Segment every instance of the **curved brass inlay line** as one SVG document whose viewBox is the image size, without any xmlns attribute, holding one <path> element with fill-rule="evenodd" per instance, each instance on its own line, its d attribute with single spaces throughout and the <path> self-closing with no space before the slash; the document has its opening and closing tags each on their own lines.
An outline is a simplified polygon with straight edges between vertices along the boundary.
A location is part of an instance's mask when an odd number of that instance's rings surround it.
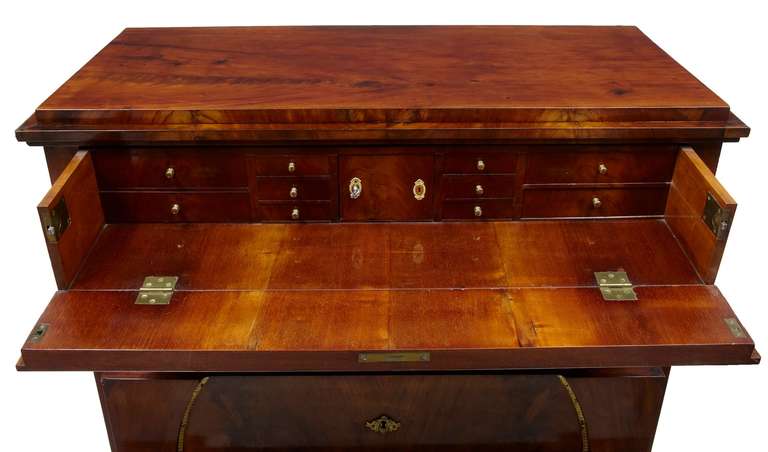
<svg viewBox="0 0 768 452">
<path fill-rule="evenodd" d="M 572 404 L 579 424 L 582 446 L 581 452 L 589 452 L 590 450 L 588 430 L 587 423 L 581 406 L 573 389 L 565 377 L 561 375 L 558 375 L 558 379 L 568 394 Z"/>
<path fill-rule="evenodd" d="M 192 408 L 206 383 L 209 381 L 209 377 L 205 377 L 199 381 L 192 393 L 183 415 L 180 425 L 177 441 L 177 452 L 183 452 L 184 448 L 184 440 Z"/>
</svg>

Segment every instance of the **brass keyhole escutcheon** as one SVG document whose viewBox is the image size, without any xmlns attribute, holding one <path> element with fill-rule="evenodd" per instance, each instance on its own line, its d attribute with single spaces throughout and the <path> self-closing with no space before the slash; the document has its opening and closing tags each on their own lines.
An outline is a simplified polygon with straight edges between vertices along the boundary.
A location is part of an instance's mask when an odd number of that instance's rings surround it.
<svg viewBox="0 0 768 452">
<path fill-rule="evenodd" d="M 598 170 L 599 174 L 603 175 L 607 174 L 608 170 L 607 166 L 603 163 L 600 163 L 598 166 Z"/>
<path fill-rule="evenodd" d="M 475 193 L 478 195 L 482 195 L 484 194 L 484 190 L 483 186 L 478 184 L 478 185 L 475 186 Z"/>
<path fill-rule="evenodd" d="M 296 169 L 296 167 L 295 163 L 291 161 L 288 165 L 288 169 L 287 167 L 289 173 L 294 173 Z"/>
<path fill-rule="evenodd" d="M 300 218 L 300 213 L 298 208 L 294 208 L 291 212 L 291 219 L 294 220 L 299 220 Z"/>
<path fill-rule="evenodd" d="M 365 426 L 370 430 L 377 433 L 382 434 L 386 434 L 391 433 L 396 431 L 400 429 L 401 423 L 385 415 L 380 416 L 380 417 L 367 422 L 366 422 Z"/>
<path fill-rule="evenodd" d="M 289 194 L 290 198 L 297 198 L 298 194 L 298 190 L 295 186 L 290 189 Z"/>
<path fill-rule="evenodd" d="M 179 214 L 180 210 L 180 205 L 176 203 L 175 203 L 171 206 L 170 213 L 175 216 Z"/>
<path fill-rule="evenodd" d="M 475 206 L 473 210 L 474 216 L 478 217 L 482 217 L 483 214 L 482 209 L 480 206 Z"/>
<path fill-rule="evenodd" d="M 602 205 L 602 201 L 597 197 L 593 197 L 592 200 L 592 204 L 593 208 L 600 208 Z"/>
<path fill-rule="evenodd" d="M 172 180 L 175 176 L 175 169 L 172 167 L 168 167 L 165 172 L 165 177 L 170 180 L 171 178 Z"/>
<path fill-rule="evenodd" d="M 350 181 L 349 186 L 349 194 L 351 199 L 358 199 L 362 192 L 362 183 L 361 179 L 357 177 L 353 177 Z"/>
<path fill-rule="evenodd" d="M 420 201 L 424 199 L 426 194 L 426 185 L 422 179 L 417 179 L 414 183 L 413 190 L 413 194 L 415 199 Z"/>
<path fill-rule="evenodd" d="M 477 170 L 482 171 L 484 171 L 486 166 L 483 160 L 479 159 L 476 164 Z"/>
</svg>

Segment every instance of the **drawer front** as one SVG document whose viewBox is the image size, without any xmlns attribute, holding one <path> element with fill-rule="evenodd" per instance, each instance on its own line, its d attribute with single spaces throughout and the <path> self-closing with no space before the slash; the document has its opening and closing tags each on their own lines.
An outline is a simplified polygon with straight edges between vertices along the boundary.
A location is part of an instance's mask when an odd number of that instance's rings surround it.
<svg viewBox="0 0 768 452">
<path fill-rule="evenodd" d="M 668 187 L 664 186 L 653 186 L 649 187 L 585 189 L 524 189 L 523 194 L 523 203 L 522 216 L 529 218 L 558 217 L 585 217 L 662 215 L 665 209 Z"/>
<path fill-rule="evenodd" d="M 442 178 L 442 199 L 505 198 L 510 198 L 514 196 L 515 190 L 515 175 L 444 175 Z"/>
<path fill-rule="evenodd" d="M 245 165 L 243 153 L 221 149 L 204 150 L 182 149 L 143 148 L 141 149 L 97 149 L 92 154 L 99 186 L 102 190 L 139 188 L 144 189 L 179 189 L 248 187 Z"/>
<path fill-rule="evenodd" d="M 240 192 L 101 192 L 101 198 L 107 222 L 247 222 L 251 220 L 250 198 L 247 191 Z"/>
<path fill-rule="evenodd" d="M 261 177 L 256 179 L 256 195 L 259 200 L 327 200 L 331 199 L 331 183 L 328 177 L 311 178 L 271 177 L 269 178 Z"/>
<path fill-rule="evenodd" d="M 101 378 L 100 390 L 115 452 L 132 452 L 140 450 L 177 451 L 182 443 L 184 451 L 221 450 L 324 450 L 347 451 L 372 450 L 419 451 L 456 450 L 489 451 L 508 450 L 546 452 L 577 450 L 618 450 L 636 452 L 649 450 L 667 378 L 659 371 L 633 374 L 629 371 L 594 373 L 584 372 L 577 375 L 538 374 L 318 375 L 212 376 L 206 379 L 176 378 Z"/>
<path fill-rule="evenodd" d="M 456 219 L 479 220 L 485 220 L 505 218 L 510 218 L 515 217 L 513 199 L 491 199 L 489 200 L 475 200 L 445 201 L 442 205 L 442 218 L 446 220 Z"/>
<path fill-rule="evenodd" d="M 511 151 L 491 151 L 485 152 L 477 151 L 479 152 L 446 153 L 444 157 L 443 168 L 443 172 L 447 174 L 453 173 L 464 174 L 480 174 L 515 173 L 518 157 L 518 153 Z"/>
<path fill-rule="evenodd" d="M 605 183 L 628 182 L 670 182 L 677 154 L 673 149 L 659 151 L 652 148 L 639 150 L 635 152 L 606 151 L 596 152 L 575 150 L 570 152 L 550 151 L 532 152 L 528 155 L 525 182 L 529 184 L 542 183 Z"/>
<path fill-rule="evenodd" d="M 257 156 L 250 158 L 248 164 L 252 173 L 258 176 L 306 176 L 329 175 L 331 168 L 328 155 L 318 154 L 288 154 L 284 155 L 277 155 Z"/>
<path fill-rule="evenodd" d="M 303 202 L 260 202 L 258 206 L 261 218 L 265 221 L 287 222 L 292 221 L 329 221 L 335 218 L 330 202 L 326 201 L 305 201 Z"/>
<path fill-rule="evenodd" d="M 340 170 L 341 214 L 342 220 L 348 221 L 389 220 L 428 220 L 433 218 L 433 199 L 435 188 L 433 182 L 433 155 L 378 155 L 354 156 L 340 156 Z M 359 194 L 355 197 L 353 193 L 353 181 L 359 181 Z"/>
</svg>

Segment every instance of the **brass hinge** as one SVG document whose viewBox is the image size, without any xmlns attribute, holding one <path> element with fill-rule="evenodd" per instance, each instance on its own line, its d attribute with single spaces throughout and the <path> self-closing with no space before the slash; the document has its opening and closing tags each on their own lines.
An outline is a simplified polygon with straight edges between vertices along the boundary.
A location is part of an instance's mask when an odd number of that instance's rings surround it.
<svg viewBox="0 0 768 452">
<path fill-rule="evenodd" d="M 707 196 L 702 217 L 703 221 L 716 237 L 717 240 L 722 240 L 727 237 L 731 225 L 732 217 L 731 212 L 722 207 L 711 193 L 707 193 Z"/>
<path fill-rule="evenodd" d="M 135 304 L 162 305 L 166 305 L 170 303 L 178 278 L 177 276 L 146 276 L 135 301 Z"/>
<path fill-rule="evenodd" d="M 637 296 L 626 272 L 622 271 L 608 271 L 606 272 L 595 272 L 594 274 L 599 288 L 604 300 L 609 301 L 628 301 L 637 300 Z"/>
</svg>

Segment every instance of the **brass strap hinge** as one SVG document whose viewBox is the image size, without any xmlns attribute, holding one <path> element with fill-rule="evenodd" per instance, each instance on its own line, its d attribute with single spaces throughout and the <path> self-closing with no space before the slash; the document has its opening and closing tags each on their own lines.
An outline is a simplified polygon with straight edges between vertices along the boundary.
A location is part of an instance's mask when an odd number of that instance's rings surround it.
<svg viewBox="0 0 768 452">
<path fill-rule="evenodd" d="M 637 296 L 626 272 L 622 271 L 608 271 L 606 272 L 595 272 L 594 274 L 599 288 L 604 300 L 609 301 L 628 301 L 637 300 Z"/>
<path fill-rule="evenodd" d="M 178 281 L 178 276 L 146 276 L 135 301 L 135 304 L 162 305 L 166 305 L 170 303 L 176 285 Z"/>
</svg>

